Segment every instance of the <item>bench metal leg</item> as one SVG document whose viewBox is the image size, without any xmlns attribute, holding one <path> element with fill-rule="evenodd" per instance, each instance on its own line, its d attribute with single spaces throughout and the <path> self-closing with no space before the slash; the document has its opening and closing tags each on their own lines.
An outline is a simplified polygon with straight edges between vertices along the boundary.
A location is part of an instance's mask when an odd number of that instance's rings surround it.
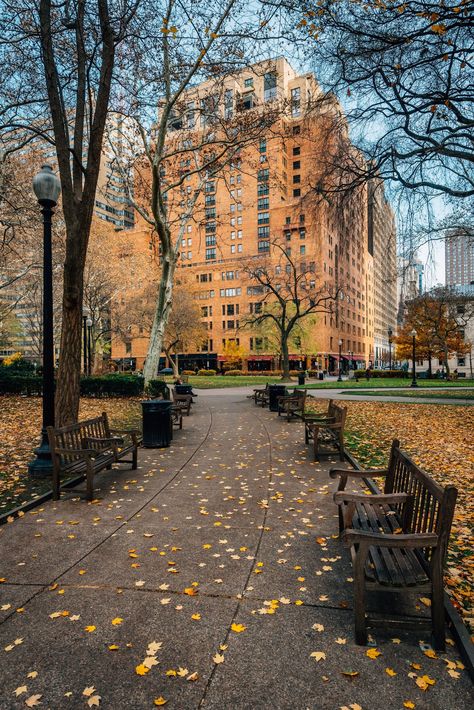
<svg viewBox="0 0 474 710">
<path fill-rule="evenodd" d="M 432 588 L 432 595 L 431 614 L 433 629 L 433 645 L 435 649 L 440 652 L 445 652 L 445 615 L 443 593 L 443 583 L 442 574 L 437 570 L 433 569 Z"/>
<path fill-rule="evenodd" d="M 133 450 L 132 459 L 132 470 L 136 470 L 138 465 L 138 453 L 136 445 Z"/>
</svg>

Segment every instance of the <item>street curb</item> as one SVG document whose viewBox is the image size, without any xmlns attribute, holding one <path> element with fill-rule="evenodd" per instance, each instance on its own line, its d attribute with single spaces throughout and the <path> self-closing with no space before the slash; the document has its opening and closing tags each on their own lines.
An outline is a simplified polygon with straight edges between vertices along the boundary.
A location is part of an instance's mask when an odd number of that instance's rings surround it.
<svg viewBox="0 0 474 710">
<path fill-rule="evenodd" d="M 7 524 L 8 522 L 8 518 L 13 517 L 16 519 L 20 517 L 19 513 L 25 513 L 51 499 L 52 499 L 53 494 L 52 490 L 49 490 L 37 497 L 7 512 L 0 515 L 0 525 Z M 81 475 L 67 481 L 60 486 L 60 490 L 71 488 L 83 481 L 85 477 Z"/>
</svg>

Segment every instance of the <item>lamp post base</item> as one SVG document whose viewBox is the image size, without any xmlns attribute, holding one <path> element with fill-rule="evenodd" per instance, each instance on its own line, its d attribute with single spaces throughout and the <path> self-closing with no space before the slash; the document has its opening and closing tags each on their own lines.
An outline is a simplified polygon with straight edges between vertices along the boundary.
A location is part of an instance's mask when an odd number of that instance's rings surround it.
<svg viewBox="0 0 474 710">
<path fill-rule="evenodd" d="M 411 385 L 409 386 L 413 388 L 414 387 L 418 387 L 418 383 L 416 381 L 412 381 Z"/>
<path fill-rule="evenodd" d="M 29 462 L 28 467 L 28 473 L 31 478 L 45 478 L 52 477 L 52 464 L 51 453 L 46 432 L 42 430 L 42 440 L 39 447 L 35 451 L 36 458 Z"/>
</svg>

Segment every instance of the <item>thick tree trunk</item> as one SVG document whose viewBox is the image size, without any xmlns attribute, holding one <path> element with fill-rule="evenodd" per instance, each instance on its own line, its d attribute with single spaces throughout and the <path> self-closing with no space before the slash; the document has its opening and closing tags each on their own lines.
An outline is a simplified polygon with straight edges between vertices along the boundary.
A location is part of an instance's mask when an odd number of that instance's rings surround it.
<svg viewBox="0 0 474 710">
<path fill-rule="evenodd" d="M 82 329 L 83 262 L 83 251 L 79 246 L 84 243 L 83 229 L 89 230 L 90 225 L 85 224 L 67 236 L 69 251 L 66 257 L 64 272 L 62 324 L 55 406 L 56 426 L 63 426 L 77 421 L 79 412 L 80 384 L 82 341 L 81 333 Z"/>
<path fill-rule="evenodd" d="M 288 338 L 285 332 L 281 337 L 281 344 L 282 366 L 282 380 L 286 381 L 291 379 L 290 376 L 289 358 L 288 343 Z"/>
<path fill-rule="evenodd" d="M 163 258 L 161 277 L 159 287 L 157 303 L 146 359 L 143 371 L 145 381 L 145 385 L 152 379 L 156 378 L 161 354 L 163 347 L 163 341 L 166 327 L 171 310 L 173 289 L 174 276 L 176 265 L 176 258 L 172 254 Z"/>
<path fill-rule="evenodd" d="M 428 353 L 428 378 L 431 379 L 432 377 L 432 358 L 431 353 Z"/>
</svg>

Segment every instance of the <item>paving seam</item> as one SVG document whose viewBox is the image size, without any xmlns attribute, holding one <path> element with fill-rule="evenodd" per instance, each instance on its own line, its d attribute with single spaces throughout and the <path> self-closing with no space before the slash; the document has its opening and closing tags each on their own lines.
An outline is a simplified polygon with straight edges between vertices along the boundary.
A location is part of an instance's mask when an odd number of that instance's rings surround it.
<svg viewBox="0 0 474 710">
<path fill-rule="evenodd" d="M 212 411 L 209 405 L 206 405 L 210 416 L 209 425 L 205 435 L 196 447 L 193 452 L 180 467 L 169 481 L 163 485 L 161 489 L 156 493 L 126 520 L 124 521 L 113 530 L 95 546 L 88 550 L 85 554 L 66 569 L 64 570 L 51 581 L 44 585 L 38 585 L 42 588 L 38 590 L 21 605 L 24 607 L 45 591 L 64 575 L 68 573 L 74 567 L 79 564 L 89 555 L 94 552 L 125 526 L 129 524 L 138 513 L 139 513 L 172 483 L 198 452 L 207 440 L 212 427 Z M 6 622 L 17 613 L 14 609 L 10 614 L 6 615 L 0 622 L 0 626 Z M 27 588 L 32 585 L 19 583 L 14 586 L 22 588 Z"/>
<path fill-rule="evenodd" d="M 232 623 L 234 622 L 241 608 L 242 603 L 244 599 L 243 595 L 250 581 L 252 573 L 255 567 L 265 530 L 265 525 L 269 508 L 265 508 L 263 514 L 260 532 L 255 550 L 254 559 L 250 568 L 246 579 L 243 586 L 242 598 L 237 598 L 237 605 L 224 638 L 220 645 L 226 645 L 230 635 Z M 257 420 L 258 424 L 262 426 L 266 434 L 269 446 L 268 453 L 268 458 L 269 474 L 267 484 L 267 497 L 270 492 L 270 488 L 273 478 L 272 447 L 272 441 L 268 430 L 263 420 L 258 418 L 256 414 L 252 414 Z M 212 683 L 214 676 L 219 666 L 215 664 L 212 669 L 207 680 L 198 708 L 202 707 Z"/>
</svg>

